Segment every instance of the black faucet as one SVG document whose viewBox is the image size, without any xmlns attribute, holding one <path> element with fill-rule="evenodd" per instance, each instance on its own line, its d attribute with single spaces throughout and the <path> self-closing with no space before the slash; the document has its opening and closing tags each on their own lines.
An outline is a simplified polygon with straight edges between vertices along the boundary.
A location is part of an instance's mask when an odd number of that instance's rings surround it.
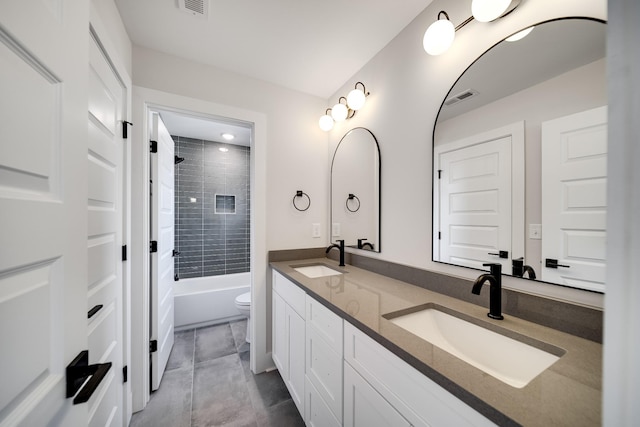
<svg viewBox="0 0 640 427">
<path fill-rule="evenodd" d="M 534 269 L 528 265 L 524 265 L 524 258 L 520 257 L 522 258 L 512 260 L 512 275 L 515 277 L 519 277 L 523 278 L 525 273 L 528 273 L 528 278 L 531 280 L 536 280 L 536 275 Z"/>
<path fill-rule="evenodd" d="M 372 244 L 368 242 L 364 242 L 368 239 L 364 238 L 361 238 L 363 239 L 357 239 L 357 248 L 359 249 L 363 249 L 367 246 L 369 246 L 372 251 L 374 249 Z"/>
<path fill-rule="evenodd" d="M 339 266 L 345 266 L 344 258 L 345 250 L 345 241 L 343 240 L 336 240 L 337 243 L 331 245 L 326 249 L 325 253 L 327 253 L 333 248 L 337 248 L 339 251 Z"/>
<path fill-rule="evenodd" d="M 478 295 L 479 295 L 483 284 L 488 281 L 490 285 L 490 310 L 488 314 L 489 318 L 500 320 L 504 319 L 501 313 L 501 273 L 502 265 L 497 263 L 486 263 L 482 266 L 490 266 L 490 274 L 483 274 L 478 277 L 473 284 L 472 293 Z"/>
</svg>

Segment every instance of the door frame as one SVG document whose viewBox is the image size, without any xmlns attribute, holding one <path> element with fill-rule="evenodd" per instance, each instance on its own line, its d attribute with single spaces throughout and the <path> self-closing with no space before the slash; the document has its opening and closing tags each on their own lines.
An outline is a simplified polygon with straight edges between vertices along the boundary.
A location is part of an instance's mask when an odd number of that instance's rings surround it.
<svg viewBox="0 0 640 427">
<path fill-rule="evenodd" d="M 250 368 L 255 374 L 273 367 L 267 322 L 257 320 L 270 318 L 267 294 L 266 195 L 266 161 L 267 145 L 266 114 L 137 86 L 133 86 L 133 122 L 138 125 L 133 127 L 134 141 L 132 153 L 131 209 L 132 213 L 131 242 L 131 271 L 133 284 L 131 298 L 131 380 L 134 412 L 143 410 L 150 398 L 149 383 L 149 287 L 150 270 L 148 253 L 149 243 L 149 133 L 147 118 L 150 111 L 165 110 L 214 119 L 236 120 L 250 124 L 253 128 L 250 159 L 251 181 L 251 223 L 250 230 L 251 250 L 250 259 L 252 300 L 251 311 L 252 346 L 250 356 Z"/>
<path fill-rule="evenodd" d="M 92 1 L 90 5 L 89 27 L 88 38 L 93 34 L 99 47 L 105 56 L 113 71 L 125 88 L 126 94 L 124 117 L 126 121 L 131 122 L 132 106 L 132 93 L 133 87 L 132 80 L 125 62 L 126 52 L 122 52 L 109 36 L 114 33 L 102 20 L 99 12 Z M 123 204 L 122 233 L 122 244 L 129 248 L 131 247 L 131 185 L 132 173 L 131 160 L 133 140 L 131 131 L 123 141 L 123 181 L 122 200 Z M 131 262 L 127 261 L 122 264 L 122 359 L 122 363 L 130 373 L 131 358 Z M 132 390 L 131 381 L 126 381 L 123 387 L 122 402 L 123 425 L 128 425 L 132 415 Z"/>
<path fill-rule="evenodd" d="M 439 166 L 439 156 L 447 152 L 477 145 L 479 140 L 486 141 L 498 139 L 503 137 L 510 136 L 512 141 L 511 152 L 511 167 L 512 171 L 511 188 L 512 219 L 511 234 L 511 258 L 525 256 L 525 154 L 524 121 L 519 121 L 502 127 L 479 133 L 472 136 L 434 146 L 433 155 L 433 215 L 432 230 L 439 230 L 440 218 L 440 198 L 438 172 Z M 436 233 L 432 235 L 432 261 L 443 262 L 435 259 L 435 253 L 439 254 L 440 244 Z"/>
</svg>

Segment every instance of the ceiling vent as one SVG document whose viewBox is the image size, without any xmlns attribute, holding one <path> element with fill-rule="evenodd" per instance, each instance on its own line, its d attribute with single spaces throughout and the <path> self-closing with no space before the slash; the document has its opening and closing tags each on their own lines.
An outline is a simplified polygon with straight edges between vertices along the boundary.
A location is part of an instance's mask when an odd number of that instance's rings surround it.
<svg viewBox="0 0 640 427">
<path fill-rule="evenodd" d="M 444 105 L 449 106 L 453 105 L 462 101 L 467 100 L 479 94 L 478 93 L 478 92 L 472 89 L 468 89 L 447 99 L 444 103 Z"/>
<path fill-rule="evenodd" d="M 207 19 L 209 12 L 209 0 L 178 0 L 178 6 L 180 10 L 190 14 L 190 15 Z"/>
</svg>

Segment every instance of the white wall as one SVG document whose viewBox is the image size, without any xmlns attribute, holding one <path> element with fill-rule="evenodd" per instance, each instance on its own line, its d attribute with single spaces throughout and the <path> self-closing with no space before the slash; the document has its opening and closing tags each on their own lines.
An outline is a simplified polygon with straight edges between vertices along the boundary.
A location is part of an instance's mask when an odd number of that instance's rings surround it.
<svg viewBox="0 0 640 427">
<path fill-rule="evenodd" d="M 439 10 L 446 10 L 455 26 L 470 16 L 469 0 L 436 0 L 364 67 L 338 90 L 329 102 L 336 102 L 339 96 L 345 96 L 357 81 L 362 81 L 371 93 L 364 108 L 352 119 L 337 125 L 330 133 L 330 151 L 334 148 L 343 134 L 352 127 L 361 126 L 371 129 L 378 139 L 381 151 L 382 173 L 382 197 L 381 254 L 367 254 L 377 258 L 426 269 L 434 270 L 469 278 L 477 276 L 476 271 L 431 262 L 432 216 L 431 192 L 432 136 L 434 121 L 442 100 L 459 75 L 482 53 L 506 36 L 531 25 L 553 18 L 578 15 L 606 19 L 606 2 L 598 0 L 560 2 L 552 0 L 523 1 L 513 13 L 497 22 L 486 24 L 471 22 L 458 32 L 452 48 L 443 55 L 435 57 L 427 55 L 421 46 L 425 29 L 436 19 Z M 580 302 L 591 306 L 602 307 L 602 296 L 595 294 L 551 285 L 508 278 L 504 286 L 533 293 Z"/>
<path fill-rule="evenodd" d="M 321 223 L 324 230 L 328 222 L 328 168 L 327 135 L 316 126 L 318 119 L 326 107 L 326 100 L 209 66 L 184 60 L 155 51 L 135 46 L 133 51 L 134 85 L 264 113 L 267 120 L 267 246 L 268 250 L 289 249 L 324 246 L 328 242 L 326 232 L 320 240 L 311 237 L 312 223 Z M 312 203 L 308 211 L 301 212 L 296 211 L 291 203 L 296 190 L 302 190 L 310 196 Z"/>
</svg>

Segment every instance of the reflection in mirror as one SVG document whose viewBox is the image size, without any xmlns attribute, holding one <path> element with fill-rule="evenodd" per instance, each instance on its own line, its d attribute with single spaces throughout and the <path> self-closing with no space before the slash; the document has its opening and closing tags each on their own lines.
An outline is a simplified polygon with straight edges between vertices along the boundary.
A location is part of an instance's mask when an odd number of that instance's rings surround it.
<svg viewBox="0 0 640 427">
<path fill-rule="evenodd" d="M 358 127 L 349 131 L 343 136 L 334 153 L 331 169 L 331 241 L 344 238 L 346 246 L 369 251 L 380 252 L 380 153 L 377 141 L 372 132 L 365 128 Z"/>
<path fill-rule="evenodd" d="M 606 219 L 606 118 L 605 45 L 606 23 L 588 18 L 568 18 L 537 24 L 528 35 L 517 41 L 502 41 L 482 55 L 460 76 L 443 101 L 434 129 L 434 189 L 433 260 L 482 270 L 482 263 L 501 262 L 505 274 L 604 293 Z"/>
</svg>

